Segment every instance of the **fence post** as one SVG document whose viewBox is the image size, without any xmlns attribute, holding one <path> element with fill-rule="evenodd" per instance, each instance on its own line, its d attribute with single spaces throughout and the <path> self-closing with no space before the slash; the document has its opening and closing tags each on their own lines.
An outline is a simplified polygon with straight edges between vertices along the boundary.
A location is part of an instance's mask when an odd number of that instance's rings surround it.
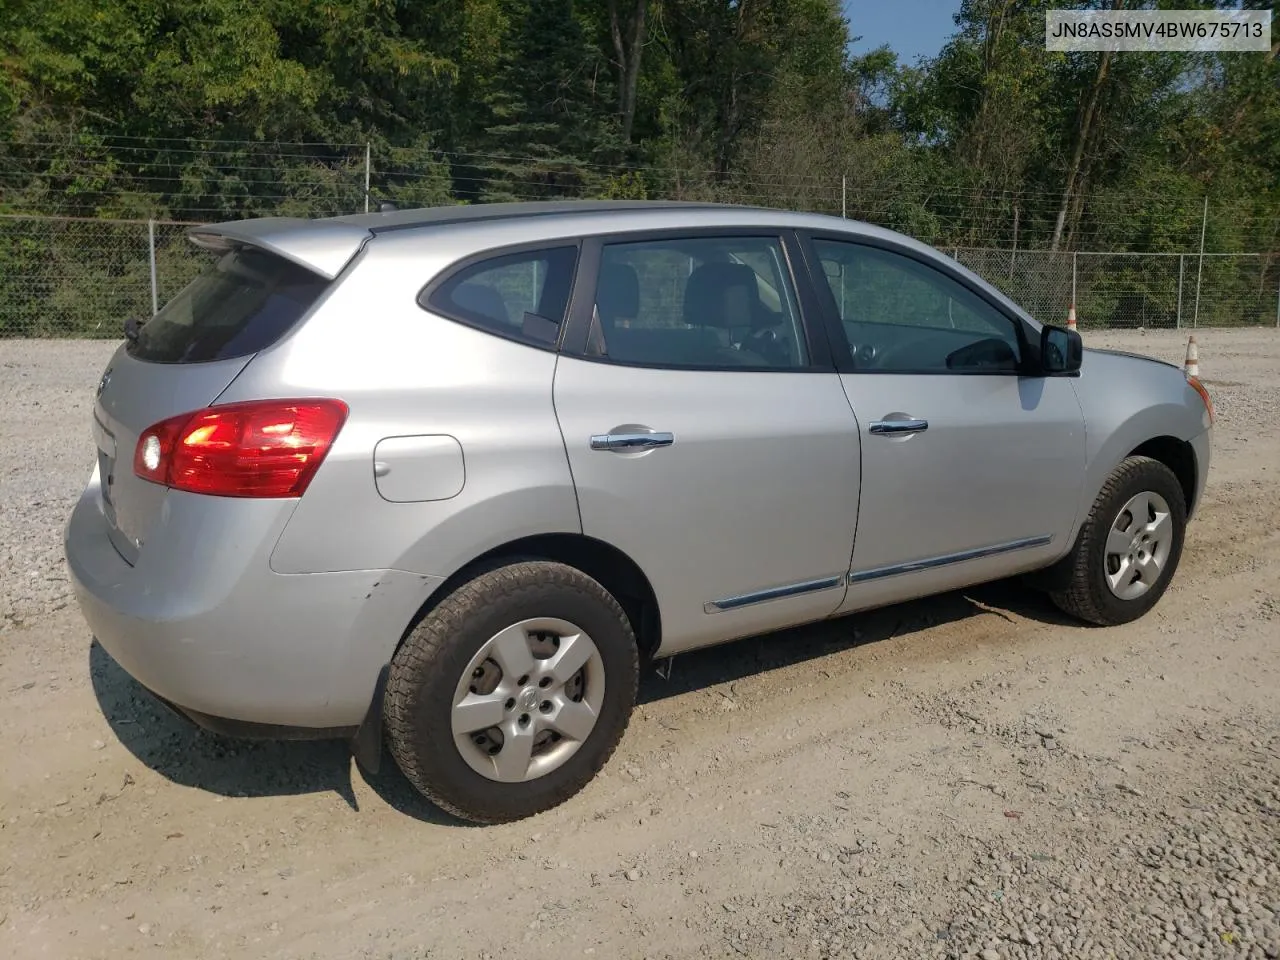
<svg viewBox="0 0 1280 960">
<path fill-rule="evenodd" d="M 148 219 L 149 258 L 152 312 L 152 317 L 158 312 L 158 292 L 155 237 L 155 219 Z"/>
<path fill-rule="evenodd" d="M 371 173 L 371 143 L 366 141 L 365 171 L 364 184 L 364 211 L 367 215 L 369 211 L 369 204 Z"/>
<path fill-rule="evenodd" d="M 842 211 L 842 218 L 847 218 L 847 176 L 842 175 L 842 193 L 841 197 Z"/>
<path fill-rule="evenodd" d="M 1179 271 L 1177 295 L 1177 303 L 1175 321 L 1175 328 L 1181 329 L 1181 314 L 1183 290 L 1184 267 L 1185 255 L 1179 253 Z"/>
<path fill-rule="evenodd" d="M 1204 259 L 1204 250 L 1207 219 L 1208 198 L 1206 194 L 1204 201 L 1202 219 L 1202 231 L 1200 241 L 1199 257 L 1193 318 L 1193 328 L 1198 328 L 1198 314 L 1201 292 L 1202 275 Z"/>
<path fill-rule="evenodd" d="M 1016 259 L 1019 223 L 1019 209 L 1015 204 L 1014 209 L 1012 248 L 1009 269 L 1009 280 L 1012 284 Z"/>
<path fill-rule="evenodd" d="M 1072 251 L 1071 279 L 1071 306 L 1075 307 L 1077 303 L 1077 269 L 1078 251 Z"/>
</svg>

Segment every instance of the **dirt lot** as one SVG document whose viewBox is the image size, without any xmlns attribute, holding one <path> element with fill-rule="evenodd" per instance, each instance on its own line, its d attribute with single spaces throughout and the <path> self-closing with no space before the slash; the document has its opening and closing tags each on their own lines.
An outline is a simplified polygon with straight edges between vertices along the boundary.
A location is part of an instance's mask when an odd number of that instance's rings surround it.
<svg viewBox="0 0 1280 960">
<path fill-rule="evenodd" d="M 1220 411 L 1211 484 L 1171 592 L 1144 621 L 1119 629 L 1084 629 L 1019 587 L 1003 583 L 678 658 L 670 681 L 648 676 L 634 723 L 604 775 L 564 808 L 520 824 L 481 829 L 454 823 L 417 799 L 394 770 L 366 780 L 338 744 L 243 745 L 204 736 L 164 713 L 95 645 L 69 599 L 59 553 L 59 526 L 90 469 L 89 397 L 111 345 L 0 342 L 0 557 L 0 951 L 2 957 L 542 958 L 595 957 L 1277 957 L 1280 946 L 1280 336 L 1275 331 L 1200 333 L 1201 364 Z M 1086 341 L 1181 360 L 1184 336 L 1086 333 Z"/>
</svg>

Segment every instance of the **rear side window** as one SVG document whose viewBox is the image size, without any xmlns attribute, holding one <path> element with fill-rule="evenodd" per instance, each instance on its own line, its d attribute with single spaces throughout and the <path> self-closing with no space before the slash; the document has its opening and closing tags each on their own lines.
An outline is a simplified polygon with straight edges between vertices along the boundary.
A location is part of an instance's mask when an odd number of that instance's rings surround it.
<svg viewBox="0 0 1280 960">
<path fill-rule="evenodd" d="M 568 307 L 577 257 L 577 246 L 567 246 L 516 252 L 472 263 L 449 276 L 444 282 L 426 290 L 418 302 L 425 308 L 450 318 L 505 337 L 544 346 L 555 345 Z"/>
<path fill-rule="evenodd" d="M 777 370 L 806 368 L 809 362 L 797 301 L 781 242 L 777 237 L 734 236 L 659 239 L 603 245 L 594 316 L 587 346 L 587 355 L 621 363 L 663 367 Z"/>
<path fill-rule="evenodd" d="M 330 281 L 278 255 L 248 246 L 232 249 L 186 287 L 140 328 L 138 339 L 127 347 L 129 354 L 141 360 L 163 363 L 195 363 L 242 357 L 267 348 L 292 327 L 326 289 Z"/>
</svg>

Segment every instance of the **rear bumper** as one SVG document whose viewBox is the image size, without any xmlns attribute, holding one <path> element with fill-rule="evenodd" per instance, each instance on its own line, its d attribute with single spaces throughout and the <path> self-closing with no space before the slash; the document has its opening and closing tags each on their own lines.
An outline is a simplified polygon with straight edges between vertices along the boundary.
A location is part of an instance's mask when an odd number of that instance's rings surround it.
<svg viewBox="0 0 1280 960">
<path fill-rule="evenodd" d="M 134 567 L 125 562 L 109 540 L 96 470 L 67 523 L 64 546 L 70 576 L 81 611 L 98 642 L 142 685 L 205 727 L 248 736 L 336 736 L 359 725 L 370 705 L 380 668 L 389 660 L 405 628 L 441 579 L 396 571 L 370 570 L 312 574 L 275 574 L 269 567 L 270 552 L 294 510 L 294 501 L 215 498 L 170 491 Z"/>
<path fill-rule="evenodd" d="M 253 740 L 294 740 L 353 739 L 361 728 L 352 726 L 334 727 L 306 727 L 259 723 L 213 716 L 180 706 L 148 689 L 154 699 L 182 721 L 187 722 L 212 733 L 233 738 Z"/>
</svg>

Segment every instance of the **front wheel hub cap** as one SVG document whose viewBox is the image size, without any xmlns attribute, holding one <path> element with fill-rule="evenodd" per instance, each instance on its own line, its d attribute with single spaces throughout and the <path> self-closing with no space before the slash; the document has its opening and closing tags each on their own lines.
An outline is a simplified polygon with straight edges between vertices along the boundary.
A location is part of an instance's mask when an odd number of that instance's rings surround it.
<svg viewBox="0 0 1280 960">
<path fill-rule="evenodd" d="M 1167 501 L 1156 492 L 1146 491 L 1132 496 L 1121 509 L 1109 528 L 1103 555 L 1104 578 L 1112 594 L 1122 600 L 1135 600 L 1147 593 L 1163 576 L 1172 546 L 1173 534 L 1172 512 Z"/>
</svg>

